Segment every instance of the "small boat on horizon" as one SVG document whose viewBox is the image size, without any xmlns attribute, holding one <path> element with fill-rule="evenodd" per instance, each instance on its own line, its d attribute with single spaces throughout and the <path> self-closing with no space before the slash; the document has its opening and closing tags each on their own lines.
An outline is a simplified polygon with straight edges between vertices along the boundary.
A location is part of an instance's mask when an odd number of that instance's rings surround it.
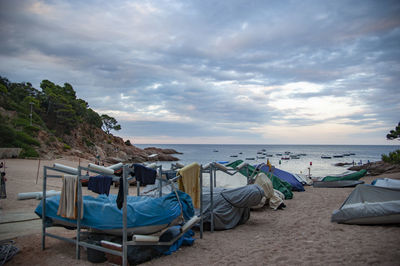
<svg viewBox="0 0 400 266">
<path fill-rule="evenodd" d="M 232 155 L 229 157 L 238 157 L 238 155 Z"/>
<path fill-rule="evenodd" d="M 326 155 L 322 155 L 321 158 L 324 159 L 330 159 L 333 157 Z"/>
<path fill-rule="evenodd" d="M 247 158 L 244 159 L 248 160 L 255 160 L 255 158 L 254 157 L 251 157 Z"/>
<path fill-rule="evenodd" d="M 290 160 L 290 157 L 282 157 L 281 160 Z"/>
</svg>

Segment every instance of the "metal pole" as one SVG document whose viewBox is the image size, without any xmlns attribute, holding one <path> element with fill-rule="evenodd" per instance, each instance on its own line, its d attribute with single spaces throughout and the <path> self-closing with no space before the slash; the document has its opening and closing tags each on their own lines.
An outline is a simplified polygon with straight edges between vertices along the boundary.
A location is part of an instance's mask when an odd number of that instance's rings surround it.
<svg viewBox="0 0 400 266">
<path fill-rule="evenodd" d="M 78 203 L 77 210 L 77 226 L 76 245 L 76 259 L 80 259 L 80 245 L 79 247 L 80 241 L 81 221 L 81 203 L 83 199 L 82 198 L 82 193 L 80 180 L 81 172 L 81 168 L 82 167 L 78 166 L 77 187 L 77 205 Z"/>
<path fill-rule="evenodd" d="M 127 179 L 127 165 L 124 165 L 123 168 L 123 186 L 124 191 L 123 214 L 123 259 L 122 257 L 123 265 L 126 266 L 127 264 L 127 195 L 129 191 L 129 189 Z"/>
<path fill-rule="evenodd" d="M 210 216 L 211 228 L 211 232 L 214 232 L 214 228 L 213 205 L 213 168 L 210 168 Z"/>
<path fill-rule="evenodd" d="M 162 182 L 163 181 L 159 180 L 159 197 L 162 197 Z M 159 176 L 161 180 L 162 178 L 162 165 L 160 165 L 159 168 Z"/>
<path fill-rule="evenodd" d="M 202 240 L 203 236 L 203 168 L 201 165 L 200 180 L 200 191 L 201 189 L 200 198 L 200 219 L 201 217 L 200 224 L 200 237 Z"/>
<path fill-rule="evenodd" d="M 45 240 L 46 228 L 45 224 L 46 206 L 46 191 L 47 173 L 47 168 L 48 167 L 44 166 L 44 173 L 43 186 L 43 190 L 42 209 L 42 250 L 46 249 L 45 248 Z"/>
<path fill-rule="evenodd" d="M 33 102 L 28 103 L 31 105 L 31 113 L 29 114 L 31 122 L 30 123 L 31 127 L 32 125 L 32 110 Z"/>
</svg>

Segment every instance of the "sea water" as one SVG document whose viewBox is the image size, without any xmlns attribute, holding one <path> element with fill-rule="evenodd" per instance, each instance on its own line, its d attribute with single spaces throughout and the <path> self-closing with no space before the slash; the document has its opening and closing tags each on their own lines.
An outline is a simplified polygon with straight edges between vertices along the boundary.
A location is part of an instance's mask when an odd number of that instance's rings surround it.
<svg viewBox="0 0 400 266">
<path fill-rule="evenodd" d="M 239 159 L 253 165 L 265 163 L 269 160 L 271 164 L 280 169 L 293 173 L 311 174 L 313 178 L 322 177 L 329 175 L 336 175 L 349 172 L 348 168 L 354 164 L 364 164 L 369 162 L 380 161 L 382 155 L 400 149 L 400 145 L 227 145 L 205 144 L 137 144 L 136 146 L 140 148 L 153 147 L 164 148 L 162 149 L 170 148 L 182 153 L 174 156 L 179 158 L 179 162 L 185 165 L 194 162 L 201 164 L 205 164 L 211 162 L 219 162 L 234 161 Z M 301 154 L 298 159 L 284 160 L 281 158 Z M 157 162 L 163 165 L 163 168 L 169 169 L 172 162 Z M 338 163 L 350 163 L 352 165 L 341 166 L 334 166 Z M 333 157 L 338 155 L 349 154 L 355 154 L 338 158 Z M 331 159 L 321 159 L 322 155 L 332 156 Z M 262 154 L 272 155 L 273 157 L 257 158 L 267 156 Z"/>
</svg>

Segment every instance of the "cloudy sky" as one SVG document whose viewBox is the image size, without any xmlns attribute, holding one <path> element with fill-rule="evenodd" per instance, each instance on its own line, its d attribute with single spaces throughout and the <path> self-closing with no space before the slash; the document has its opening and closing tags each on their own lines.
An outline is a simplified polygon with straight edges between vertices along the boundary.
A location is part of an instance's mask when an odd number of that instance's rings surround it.
<svg viewBox="0 0 400 266">
<path fill-rule="evenodd" d="M 39 90 L 41 80 L 47 79 L 59 85 L 69 82 L 81 98 L 100 114 L 107 114 L 116 118 L 122 126 L 122 130 L 114 133 L 136 143 L 309 144 L 399 144 L 398 141 L 386 141 L 385 136 L 400 120 L 400 1 L 369 0 L 335 1 L 306 0 L 300 1 L 250 1 L 246 0 L 212 1 L 25 1 L 0 0 L 0 75 L 14 82 L 30 82 Z"/>
</svg>

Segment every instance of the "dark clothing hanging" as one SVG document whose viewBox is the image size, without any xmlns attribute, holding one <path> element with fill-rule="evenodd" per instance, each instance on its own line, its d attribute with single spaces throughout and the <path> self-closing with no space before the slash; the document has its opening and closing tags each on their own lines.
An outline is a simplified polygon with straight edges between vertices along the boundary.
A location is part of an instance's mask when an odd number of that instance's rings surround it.
<svg viewBox="0 0 400 266">
<path fill-rule="evenodd" d="M 146 167 L 140 164 L 134 164 L 134 175 L 137 181 L 139 181 L 141 185 L 144 185 L 155 184 L 155 183 L 157 172 L 156 170 Z"/>
<path fill-rule="evenodd" d="M 88 185 L 88 189 L 96 193 L 101 194 L 106 194 L 108 197 L 110 189 L 110 188 L 112 181 L 112 177 L 106 176 L 91 176 L 89 179 Z"/>
<path fill-rule="evenodd" d="M 123 177 L 120 177 L 119 184 L 119 188 L 117 197 L 116 201 L 118 209 L 121 209 L 123 207 L 124 197 L 124 190 L 123 181 Z"/>
</svg>

